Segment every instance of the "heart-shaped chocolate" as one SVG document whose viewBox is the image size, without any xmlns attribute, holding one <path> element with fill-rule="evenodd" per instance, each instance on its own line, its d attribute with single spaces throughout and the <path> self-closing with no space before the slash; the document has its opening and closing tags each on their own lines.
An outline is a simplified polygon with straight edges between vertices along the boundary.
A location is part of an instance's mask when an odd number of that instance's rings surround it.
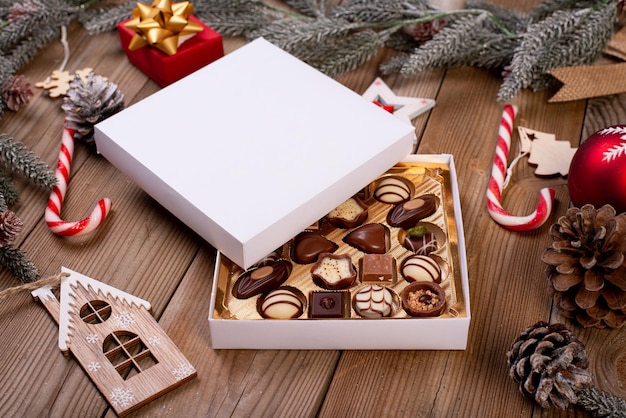
<svg viewBox="0 0 626 418">
<path fill-rule="evenodd" d="M 384 254 L 390 249 L 390 239 L 389 230 L 385 225 L 378 223 L 370 223 L 360 226 L 352 231 L 343 238 L 344 242 L 365 253 Z"/>
<path fill-rule="evenodd" d="M 338 248 L 338 244 L 328 239 L 319 233 L 311 231 L 304 231 L 296 236 L 293 241 L 291 258 L 295 262 L 301 264 L 309 264 L 317 261 L 319 254 L 326 252 L 331 253 L 335 252 Z"/>
</svg>

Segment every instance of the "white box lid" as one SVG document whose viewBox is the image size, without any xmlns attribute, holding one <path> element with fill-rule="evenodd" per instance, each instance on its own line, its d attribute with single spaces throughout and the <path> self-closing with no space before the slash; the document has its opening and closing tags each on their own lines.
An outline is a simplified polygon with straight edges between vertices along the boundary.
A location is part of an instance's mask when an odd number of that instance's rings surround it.
<svg viewBox="0 0 626 418">
<path fill-rule="evenodd" d="M 238 265 L 247 268 L 320 218 L 411 152 L 414 135 L 414 128 L 330 78 L 263 39 L 257 39 L 220 59 L 96 125 L 95 139 L 99 152 L 166 208 Z"/>
</svg>

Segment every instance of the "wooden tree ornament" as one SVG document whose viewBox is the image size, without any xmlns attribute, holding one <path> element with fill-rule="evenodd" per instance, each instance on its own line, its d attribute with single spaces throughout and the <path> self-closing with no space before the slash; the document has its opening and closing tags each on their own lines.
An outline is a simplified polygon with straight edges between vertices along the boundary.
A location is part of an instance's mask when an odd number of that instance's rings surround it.
<svg viewBox="0 0 626 418">
<path fill-rule="evenodd" d="M 41 302 L 59 326 L 59 347 L 64 355 L 73 355 L 117 414 L 123 416 L 197 376 L 197 372 L 152 316 L 150 303 L 69 269 L 62 268 L 63 276 L 60 287 L 60 300 L 56 299 L 50 286 L 44 286 L 32 292 L 33 297 Z"/>
</svg>

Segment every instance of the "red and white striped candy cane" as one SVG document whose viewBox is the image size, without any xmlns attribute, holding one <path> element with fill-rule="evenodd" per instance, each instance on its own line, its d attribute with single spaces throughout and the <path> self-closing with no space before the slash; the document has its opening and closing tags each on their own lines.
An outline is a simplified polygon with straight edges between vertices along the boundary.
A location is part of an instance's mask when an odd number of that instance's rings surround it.
<svg viewBox="0 0 626 418">
<path fill-rule="evenodd" d="M 508 229 L 516 231 L 526 231 L 538 228 L 549 218 L 553 205 L 555 193 L 554 189 L 550 188 L 545 188 L 541 189 L 538 203 L 536 209 L 530 215 L 524 216 L 515 216 L 505 211 L 501 204 L 501 195 L 507 179 L 507 167 L 512 135 L 513 126 L 517 110 L 515 106 L 508 104 L 504 106 L 502 118 L 499 129 L 499 135 L 496 148 L 491 176 L 487 191 L 487 208 L 490 215 L 498 224 Z"/>
<path fill-rule="evenodd" d="M 74 236 L 90 232 L 97 228 L 103 222 L 111 208 L 111 199 L 105 198 L 100 200 L 90 215 L 90 216 L 79 221 L 71 222 L 65 221 L 60 218 L 60 212 L 67 189 L 74 149 L 74 131 L 64 127 L 63 132 L 57 167 L 55 173 L 57 179 L 57 183 L 51 192 L 45 212 L 45 221 L 53 233 L 62 236 Z"/>
</svg>

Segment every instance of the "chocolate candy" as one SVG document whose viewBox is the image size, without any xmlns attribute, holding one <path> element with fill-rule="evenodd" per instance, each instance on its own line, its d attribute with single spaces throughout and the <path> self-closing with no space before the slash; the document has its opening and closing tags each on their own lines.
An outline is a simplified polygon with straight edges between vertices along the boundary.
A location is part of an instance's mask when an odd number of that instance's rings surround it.
<svg viewBox="0 0 626 418">
<path fill-rule="evenodd" d="M 333 290 L 340 289 L 344 289 L 351 286 L 355 281 L 357 274 L 352 262 L 351 256 L 348 254 L 337 255 L 328 253 L 323 253 L 318 257 L 318 261 L 311 267 L 311 272 L 313 280 L 317 285 L 324 288 Z"/>
<path fill-rule="evenodd" d="M 414 186 L 408 179 L 398 176 L 388 176 L 378 181 L 374 193 L 374 198 L 382 203 L 389 204 L 396 204 L 410 200 Z"/>
<path fill-rule="evenodd" d="M 379 318 L 392 316 L 393 310 L 393 296 L 390 290 L 384 286 L 376 285 L 368 285 L 358 291 L 354 298 L 354 308 L 357 314 L 366 318 Z"/>
<path fill-rule="evenodd" d="M 435 233 L 427 232 L 421 235 L 413 235 L 407 234 L 404 238 L 402 245 L 407 249 L 417 254 L 424 255 L 428 255 L 432 252 L 437 251 L 439 245 Z"/>
<path fill-rule="evenodd" d="M 389 254 L 365 254 L 360 261 L 360 274 L 361 282 L 368 283 L 366 282 L 393 284 L 396 280 L 396 262 L 394 257 Z"/>
<path fill-rule="evenodd" d="M 259 312 L 264 318 L 277 319 L 290 319 L 300 317 L 304 311 L 305 305 L 305 298 L 301 291 L 295 288 L 289 286 L 285 286 L 271 291 L 258 300 L 257 308 Z"/>
<path fill-rule="evenodd" d="M 293 241 L 291 256 L 293 261 L 300 264 L 309 264 L 317 261 L 319 254 L 326 252 L 331 253 L 335 252 L 338 248 L 338 244 L 331 241 L 317 232 L 305 231 L 296 236 Z"/>
<path fill-rule="evenodd" d="M 314 291 L 310 293 L 309 304 L 309 314 L 310 318 L 342 318 L 346 317 L 349 311 L 349 304 L 350 294 L 346 291 Z"/>
<path fill-rule="evenodd" d="M 439 316 L 443 311 L 446 305 L 445 292 L 438 284 L 431 282 L 413 282 L 403 289 L 401 293 L 401 299 L 403 308 L 410 316 L 417 317 Z"/>
<path fill-rule="evenodd" d="M 437 210 L 437 198 L 433 195 L 427 194 L 397 205 L 390 210 L 387 215 L 387 223 L 392 226 L 407 229 L 414 227 L 418 221 L 431 215 Z"/>
<path fill-rule="evenodd" d="M 361 226 L 353 230 L 343 238 L 344 242 L 365 253 L 369 253 L 384 254 L 390 249 L 390 239 L 389 230 L 385 225 L 378 223 L 369 223 Z"/>
<path fill-rule="evenodd" d="M 290 274 L 292 266 L 290 262 L 286 260 L 281 259 L 277 260 L 270 260 L 264 261 L 262 265 L 249 269 L 239 276 L 233 287 L 232 294 L 239 299 L 247 299 L 251 297 L 268 291 L 276 288 L 286 281 Z"/>
<path fill-rule="evenodd" d="M 414 254 L 414 255 L 409 256 L 402 261 L 400 269 L 402 275 L 408 282 L 414 282 L 425 281 L 439 283 L 441 282 L 441 268 L 437 262 L 437 261 L 432 258 L 427 256 Z"/>
<path fill-rule="evenodd" d="M 368 218 L 368 206 L 356 196 L 354 196 L 347 200 L 327 214 L 327 218 L 329 222 L 339 228 L 350 229 L 362 224 Z"/>
</svg>

